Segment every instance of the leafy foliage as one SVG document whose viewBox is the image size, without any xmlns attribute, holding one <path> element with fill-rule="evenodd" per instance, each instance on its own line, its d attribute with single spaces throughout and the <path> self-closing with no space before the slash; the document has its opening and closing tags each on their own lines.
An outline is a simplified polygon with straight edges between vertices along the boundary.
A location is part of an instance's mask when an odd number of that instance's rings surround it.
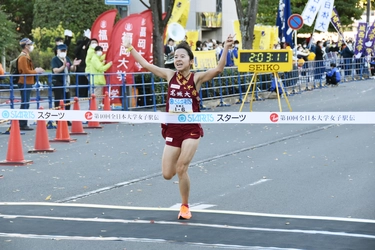
<svg viewBox="0 0 375 250">
<path fill-rule="evenodd" d="M 33 10 L 34 17 L 33 24 L 34 29 L 41 27 L 49 29 L 57 27 L 60 25 L 66 29 L 70 30 L 77 36 L 78 32 L 82 34 L 84 29 L 91 29 L 92 24 L 99 15 L 105 11 L 114 8 L 114 6 L 105 5 L 104 1 L 80 0 L 34 0 L 35 2 Z M 61 32 L 59 36 L 64 36 Z"/>
<path fill-rule="evenodd" d="M 11 21 L 16 24 L 15 30 L 19 33 L 20 37 L 28 37 L 30 34 L 32 27 L 33 18 L 33 14 L 31 10 L 33 9 L 35 0 L 27 0 L 29 1 L 21 0 L 2 0 L 1 3 L 2 10 L 9 15 L 7 20 Z"/>
<path fill-rule="evenodd" d="M 361 16 L 365 10 L 366 5 L 360 4 L 362 0 L 335 0 L 335 6 L 339 14 L 340 20 L 344 28 L 351 31 L 351 26 L 355 20 L 360 20 Z M 263 0 L 259 2 L 257 20 L 257 24 L 270 25 L 275 25 L 276 21 L 279 1 L 271 0 Z M 290 0 L 291 2 L 292 13 L 296 13 L 301 14 L 306 6 L 307 0 Z M 301 33 L 311 33 L 315 24 L 311 27 L 305 25 L 298 31 Z M 335 30 L 331 24 L 328 31 L 335 32 Z M 243 3 L 246 2 L 245 0 L 242 0 Z"/>
<path fill-rule="evenodd" d="M 1 22 L 0 29 L 0 35 L 1 33 L 0 40 L 0 48 L 7 48 L 7 50 L 14 50 L 18 47 L 18 43 L 13 42 L 19 38 L 19 37 L 16 31 L 16 24 L 8 20 L 8 16 L 0 9 L 0 24 Z"/>
</svg>

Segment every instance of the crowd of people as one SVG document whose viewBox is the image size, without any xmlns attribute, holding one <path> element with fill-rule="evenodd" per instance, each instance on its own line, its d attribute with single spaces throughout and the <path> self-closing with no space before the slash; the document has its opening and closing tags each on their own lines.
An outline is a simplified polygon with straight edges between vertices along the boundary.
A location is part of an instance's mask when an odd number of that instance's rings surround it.
<svg viewBox="0 0 375 250">
<path fill-rule="evenodd" d="M 374 77 L 375 72 L 371 58 L 371 55 L 365 56 L 365 52 L 359 55 L 354 54 L 355 43 L 353 39 L 349 39 L 344 42 L 337 42 L 329 39 L 327 40 L 324 39 L 316 41 L 311 37 L 302 43 L 297 45 L 295 51 L 295 55 L 298 60 L 299 66 L 303 69 L 302 73 L 308 71 L 308 68 L 314 67 L 314 79 L 320 79 L 326 77 L 325 61 L 332 68 L 337 68 L 338 71 L 343 70 L 343 80 L 351 80 L 353 73 L 353 69 L 356 78 L 360 78 L 364 69 L 371 69 L 370 74 Z"/>
<path fill-rule="evenodd" d="M 215 50 L 216 60 L 219 61 L 222 55 L 224 49 L 225 43 L 214 39 L 209 39 L 204 41 L 198 40 L 195 45 L 195 51 L 204 51 Z M 167 43 L 164 48 L 164 53 L 165 67 L 168 68 L 174 69 L 173 59 L 174 51 L 176 47 L 175 41 L 171 38 L 169 38 Z M 225 67 L 231 67 L 235 66 L 235 61 L 238 57 L 239 41 L 235 40 L 232 45 L 229 49 L 226 58 L 226 62 Z M 187 42 L 187 38 L 185 35 L 185 39 L 180 42 L 189 46 Z"/>
<path fill-rule="evenodd" d="M 67 35 L 63 38 L 58 36 L 55 40 L 54 56 L 51 60 L 52 80 L 54 99 L 54 107 L 60 107 L 60 99 L 66 103 L 70 102 L 71 96 L 70 89 L 71 77 L 69 73 L 73 72 L 86 73 L 87 75 L 81 74 L 77 77 L 80 87 L 75 95 L 79 97 L 87 97 L 91 94 L 89 86 L 90 82 L 93 87 L 95 96 L 102 96 L 102 87 L 106 85 L 106 81 L 103 73 L 112 65 L 112 62 L 106 62 L 102 47 L 98 45 L 98 39 L 85 37 L 78 42 L 74 51 L 74 60 L 70 59 L 68 55 L 68 48 L 71 41 L 71 36 Z M 20 109 L 29 109 L 30 98 L 32 89 L 38 78 L 34 76 L 45 72 L 44 68 L 34 67 L 30 54 L 34 51 L 34 42 L 27 38 L 23 38 L 19 43 L 22 50 L 17 59 L 17 66 L 20 76 L 18 80 L 18 86 L 20 90 L 21 102 Z M 27 120 L 20 120 L 20 130 L 34 130 L 27 124 Z M 97 108 L 101 105 L 97 97 L 96 102 Z M 70 109 L 69 104 L 64 108 Z"/>
</svg>

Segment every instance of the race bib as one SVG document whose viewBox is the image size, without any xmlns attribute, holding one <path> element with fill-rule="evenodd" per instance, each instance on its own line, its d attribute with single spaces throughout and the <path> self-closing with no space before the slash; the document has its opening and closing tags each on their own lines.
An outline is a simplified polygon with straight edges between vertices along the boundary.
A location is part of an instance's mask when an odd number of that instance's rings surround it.
<svg viewBox="0 0 375 250">
<path fill-rule="evenodd" d="M 178 113 L 186 113 L 193 112 L 193 110 L 192 106 L 193 102 L 191 98 L 170 98 L 169 101 L 169 112 Z"/>
</svg>

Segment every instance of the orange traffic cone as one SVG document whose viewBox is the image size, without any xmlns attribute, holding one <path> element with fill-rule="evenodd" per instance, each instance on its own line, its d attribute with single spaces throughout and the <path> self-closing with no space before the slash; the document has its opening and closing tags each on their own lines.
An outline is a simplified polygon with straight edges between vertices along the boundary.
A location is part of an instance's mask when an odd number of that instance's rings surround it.
<svg viewBox="0 0 375 250">
<path fill-rule="evenodd" d="M 105 95 L 103 102 L 104 103 L 103 110 L 107 111 L 111 111 L 110 102 L 109 94 L 106 90 Z"/>
<path fill-rule="evenodd" d="M 57 122 L 56 136 L 55 139 L 49 141 L 52 142 L 74 142 L 77 140 L 70 138 L 70 137 L 67 120 L 65 121 L 61 120 Z M 64 103 L 61 99 L 60 104 L 60 109 L 63 110 L 64 110 Z"/>
<path fill-rule="evenodd" d="M 37 127 L 36 132 L 34 149 L 28 151 L 28 153 L 48 152 L 53 152 L 56 150 L 55 149 L 50 147 L 50 144 L 48 138 L 48 134 L 47 130 L 46 121 L 44 120 L 38 120 L 37 123 Z M 43 110 L 43 107 L 40 107 L 41 110 Z"/>
<path fill-rule="evenodd" d="M 72 123 L 70 135 L 87 135 L 88 133 L 83 130 L 83 128 L 82 121 L 72 121 Z M 74 100 L 75 101 L 74 103 L 73 110 L 80 110 L 79 102 L 79 98 L 77 97 L 75 97 Z"/>
<path fill-rule="evenodd" d="M 104 105 L 103 108 L 104 111 L 111 111 L 110 100 L 110 98 L 108 93 L 106 90 L 105 95 L 105 96 L 103 100 Z M 118 122 L 100 122 L 100 124 L 109 124 L 116 123 Z"/>
<path fill-rule="evenodd" d="M 22 142 L 20 132 L 19 121 L 17 120 L 12 120 L 12 124 L 11 125 L 12 129 L 10 131 L 10 136 L 8 142 L 8 148 L 6 160 L 0 162 L 0 165 L 25 165 L 33 163 L 33 161 L 31 160 L 25 160 L 23 154 Z"/>
<path fill-rule="evenodd" d="M 98 121 L 89 121 L 87 127 L 84 128 L 89 129 L 102 129 L 102 125 L 101 127 Z M 95 94 L 90 95 L 92 96 L 90 106 L 90 110 L 95 110 L 96 112 L 97 108 Z"/>
</svg>

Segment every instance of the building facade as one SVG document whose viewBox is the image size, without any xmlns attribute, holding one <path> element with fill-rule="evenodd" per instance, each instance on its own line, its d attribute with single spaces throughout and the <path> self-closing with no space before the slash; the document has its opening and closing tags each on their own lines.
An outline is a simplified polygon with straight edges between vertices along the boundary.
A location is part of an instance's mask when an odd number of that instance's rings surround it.
<svg viewBox="0 0 375 250">
<path fill-rule="evenodd" d="M 190 10 L 186 27 L 186 30 L 199 30 L 199 39 L 203 41 L 210 39 L 214 39 L 220 41 L 224 41 L 229 34 L 235 34 L 234 29 L 233 22 L 238 19 L 237 15 L 235 2 L 226 0 L 190 0 Z M 118 6 L 123 9 L 123 12 L 126 11 L 126 16 L 134 13 L 139 13 L 147 9 L 139 0 L 131 0 L 129 6 Z M 170 0 L 163 0 L 163 9 L 165 12 L 170 3 Z"/>
</svg>

